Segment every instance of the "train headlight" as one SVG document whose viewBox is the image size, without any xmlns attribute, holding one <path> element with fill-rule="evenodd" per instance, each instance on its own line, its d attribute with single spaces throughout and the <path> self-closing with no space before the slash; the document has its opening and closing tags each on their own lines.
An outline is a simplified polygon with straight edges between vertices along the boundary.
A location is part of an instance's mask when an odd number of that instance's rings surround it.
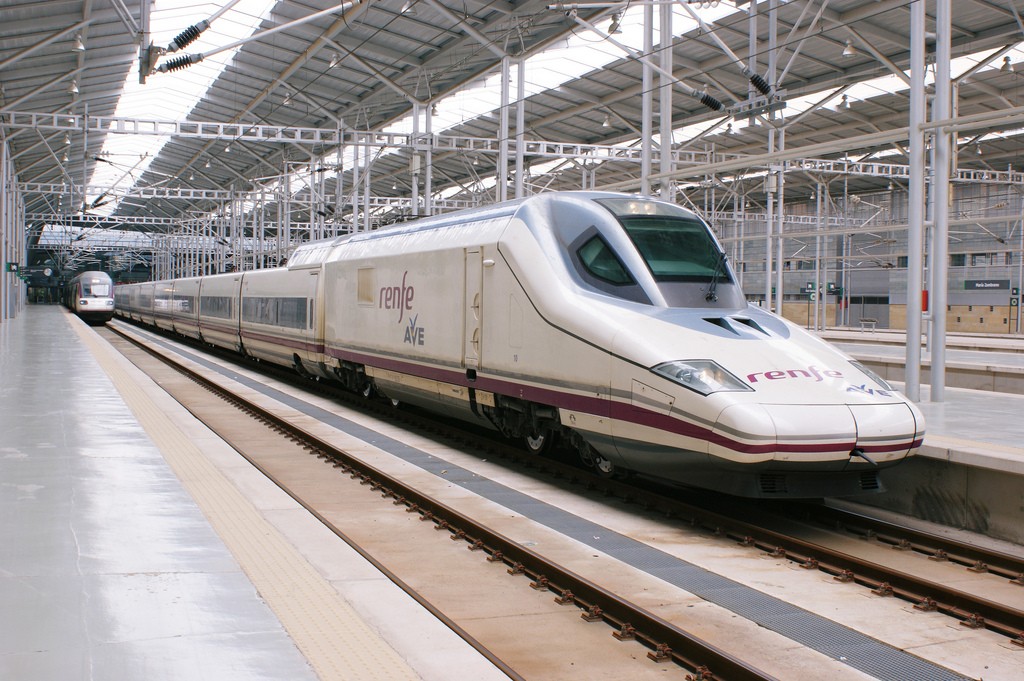
<svg viewBox="0 0 1024 681">
<path fill-rule="evenodd" d="M 81 299 L 78 301 L 80 306 L 87 306 L 89 301 L 86 299 Z"/>
<path fill-rule="evenodd" d="M 680 360 L 661 364 L 651 368 L 654 372 L 685 387 L 705 395 L 716 392 L 735 391 L 752 391 L 752 388 L 734 376 L 714 361 L 706 360 Z"/>
</svg>

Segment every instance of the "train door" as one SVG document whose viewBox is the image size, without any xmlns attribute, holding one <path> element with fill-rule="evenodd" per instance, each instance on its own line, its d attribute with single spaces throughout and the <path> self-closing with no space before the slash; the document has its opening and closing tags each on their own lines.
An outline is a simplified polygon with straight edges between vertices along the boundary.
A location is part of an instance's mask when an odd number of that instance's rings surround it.
<svg viewBox="0 0 1024 681">
<path fill-rule="evenodd" d="M 465 256 L 465 304 L 466 308 L 464 312 L 464 366 L 467 371 L 479 369 L 481 357 L 482 325 L 482 254 L 480 248 L 466 249 Z"/>
<path fill-rule="evenodd" d="M 322 265 L 315 269 L 311 269 L 306 277 L 306 328 L 303 332 L 307 340 L 304 360 L 315 366 L 322 364 L 324 359 L 322 354 L 324 349 L 323 340 L 323 286 Z"/>
</svg>

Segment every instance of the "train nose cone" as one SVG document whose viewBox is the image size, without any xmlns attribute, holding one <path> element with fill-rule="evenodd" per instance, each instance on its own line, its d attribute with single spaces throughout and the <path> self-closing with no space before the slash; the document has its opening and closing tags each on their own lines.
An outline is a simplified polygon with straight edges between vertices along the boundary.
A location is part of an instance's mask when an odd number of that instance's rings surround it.
<svg viewBox="0 0 1024 681">
<path fill-rule="evenodd" d="M 872 461 L 878 464 L 899 461 L 920 445 L 920 439 L 923 435 L 923 419 L 917 417 L 911 407 L 904 403 L 871 405 L 850 405 L 849 408 L 856 421 L 857 429 L 857 437 L 856 448 L 861 451 Z"/>
<path fill-rule="evenodd" d="M 724 409 L 718 417 L 709 449 L 710 455 L 747 463 L 770 461 L 801 463 L 808 462 L 845 461 L 857 443 L 857 423 L 847 405 L 783 405 L 735 404 Z"/>
<path fill-rule="evenodd" d="M 714 457 L 745 463 L 757 463 L 773 459 L 775 454 L 776 432 L 774 422 L 764 406 L 759 404 L 734 404 L 725 408 L 719 415 L 709 442 L 709 454 Z"/>
</svg>

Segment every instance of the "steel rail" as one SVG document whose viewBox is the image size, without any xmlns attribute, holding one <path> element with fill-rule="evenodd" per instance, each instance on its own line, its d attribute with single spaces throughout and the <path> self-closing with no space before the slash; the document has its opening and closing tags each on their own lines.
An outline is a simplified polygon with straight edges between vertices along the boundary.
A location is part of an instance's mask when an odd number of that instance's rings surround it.
<svg viewBox="0 0 1024 681">
<path fill-rule="evenodd" d="M 796 512 L 805 511 L 810 521 L 841 528 L 848 532 L 873 540 L 890 545 L 895 549 L 913 551 L 934 560 L 960 564 L 974 572 L 988 572 L 1005 578 L 1015 584 L 1024 585 L 1024 558 L 939 535 L 902 526 L 855 511 L 826 506 L 797 507 Z"/>
<path fill-rule="evenodd" d="M 734 509 L 725 512 L 717 510 L 725 503 L 722 497 L 707 497 L 707 503 L 687 503 L 655 491 L 616 481 L 601 481 L 607 492 L 670 514 L 690 519 L 691 524 L 797 563 L 804 567 L 832 574 L 837 580 L 862 584 L 881 596 L 894 596 L 910 602 L 918 609 L 938 611 L 958 619 L 964 626 L 989 629 L 1010 638 L 1013 643 L 1024 646 L 1024 611 L 1006 604 L 987 599 L 922 577 L 872 562 L 818 543 L 803 540 L 738 518 L 737 504 L 748 513 L 754 512 L 746 501 L 729 500 Z M 896 548 L 913 549 L 935 544 L 934 559 L 962 556 L 980 573 L 984 564 L 998 567 L 990 570 L 1011 578 L 1012 583 L 1024 585 L 1024 576 L 1016 569 L 1021 565 L 1013 557 L 930 535 L 916 530 L 878 521 L 876 528 L 885 528 L 884 538 Z M 767 511 L 760 506 L 754 514 L 764 519 Z M 810 514 L 826 513 L 815 506 Z"/>
</svg>

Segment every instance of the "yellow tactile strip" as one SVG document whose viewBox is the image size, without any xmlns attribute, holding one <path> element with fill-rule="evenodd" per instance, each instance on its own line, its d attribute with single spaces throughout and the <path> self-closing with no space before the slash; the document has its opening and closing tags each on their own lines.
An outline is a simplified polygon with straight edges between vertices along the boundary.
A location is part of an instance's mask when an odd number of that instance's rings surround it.
<svg viewBox="0 0 1024 681">
<path fill-rule="evenodd" d="M 72 326 L 109 376 L 122 397 L 249 578 L 261 596 L 271 608 L 322 681 L 394 680 L 420 678 L 384 640 L 371 629 L 338 593 L 258 511 L 237 489 L 167 417 L 117 360 L 112 350 L 98 340 L 97 336 L 75 318 L 69 317 Z"/>
</svg>

